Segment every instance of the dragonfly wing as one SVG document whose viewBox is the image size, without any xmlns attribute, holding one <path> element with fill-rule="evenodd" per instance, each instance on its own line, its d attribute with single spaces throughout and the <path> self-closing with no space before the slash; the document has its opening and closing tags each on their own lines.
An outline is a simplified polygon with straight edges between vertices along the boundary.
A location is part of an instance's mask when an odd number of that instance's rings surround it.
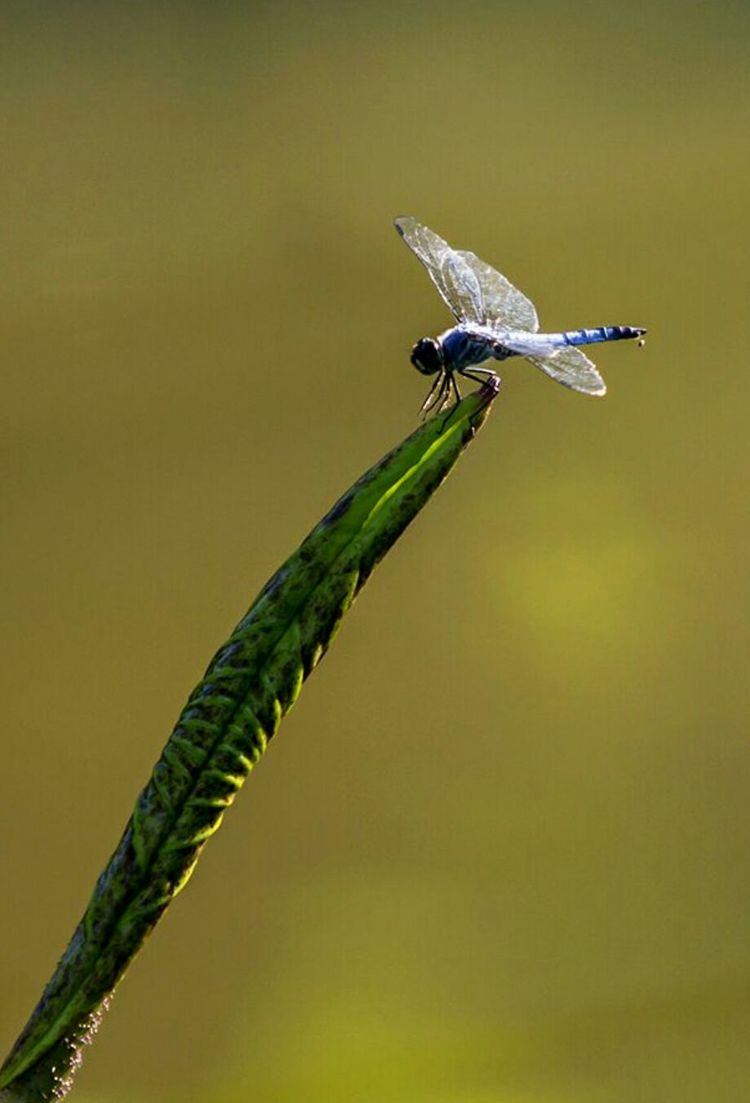
<svg viewBox="0 0 750 1103">
<path fill-rule="evenodd" d="M 579 392 L 599 397 L 606 393 L 606 384 L 595 366 L 577 347 L 565 346 L 546 356 L 528 356 L 527 358 L 547 375 L 566 386 Z"/>
<path fill-rule="evenodd" d="M 538 332 L 539 324 L 536 310 L 532 302 L 500 273 L 471 252 L 462 251 L 457 253 L 474 272 L 481 287 L 485 306 L 485 316 L 482 323 L 501 329 L 516 329 L 528 332 Z"/>
<path fill-rule="evenodd" d="M 396 230 L 424 266 L 443 300 L 459 322 L 466 321 L 483 325 L 485 310 L 481 286 L 476 272 L 465 259 L 465 255 L 454 250 L 434 232 L 411 217 L 400 217 L 395 220 Z"/>
</svg>

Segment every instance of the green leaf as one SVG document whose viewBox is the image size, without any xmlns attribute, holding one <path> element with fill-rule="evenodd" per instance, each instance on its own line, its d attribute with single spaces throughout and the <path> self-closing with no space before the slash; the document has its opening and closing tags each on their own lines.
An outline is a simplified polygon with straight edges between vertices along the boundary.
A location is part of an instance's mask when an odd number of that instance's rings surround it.
<svg viewBox="0 0 750 1103">
<path fill-rule="evenodd" d="M 425 423 L 360 478 L 335 505 L 267 583 L 193 690 L 112 856 L 98 880 L 90 902 L 39 1003 L 0 1072 L 1 1098 L 23 1100 L 63 1097 L 70 1088 L 84 1045 L 92 1039 L 114 988 L 170 902 L 188 881 L 200 854 L 297 697 L 303 683 L 328 648 L 343 617 L 378 562 L 441 483 L 484 420 L 498 389 L 496 382 L 467 397 L 448 414 Z"/>
</svg>

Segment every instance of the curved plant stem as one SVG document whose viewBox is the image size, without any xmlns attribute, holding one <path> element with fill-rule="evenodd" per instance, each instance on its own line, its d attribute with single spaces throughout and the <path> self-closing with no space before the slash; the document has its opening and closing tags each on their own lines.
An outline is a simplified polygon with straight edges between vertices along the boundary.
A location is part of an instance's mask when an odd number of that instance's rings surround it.
<svg viewBox="0 0 750 1103">
<path fill-rule="evenodd" d="M 377 563 L 437 488 L 483 422 L 498 389 L 494 382 L 463 400 L 449 415 L 425 423 L 365 474 L 336 504 L 263 588 L 189 698 L 111 858 L 97 882 L 90 903 L 30 1019 L 0 1071 L 0 1100 L 16 1103 L 64 1097 L 70 1089 L 84 1046 L 91 1040 L 117 983 L 172 899 L 187 882 L 204 846 L 299 694 L 302 683 L 329 647 L 341 620 Z"/>
</svg>

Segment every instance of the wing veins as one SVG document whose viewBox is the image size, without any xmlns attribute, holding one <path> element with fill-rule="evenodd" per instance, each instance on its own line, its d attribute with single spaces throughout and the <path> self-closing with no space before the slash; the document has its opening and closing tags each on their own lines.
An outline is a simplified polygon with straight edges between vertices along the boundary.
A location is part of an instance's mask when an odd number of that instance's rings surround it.
<svg viewBox="0 0 750 1103">
<path fill-rule="evenodd" d="M 408 246 L 425 268 L 442 299 L 459 322 L 484 323 L 485 311 L 481 283 L 472 267 L 459 252 L 453 249 L 432 230 L 410 217 L 400 217 L 395 220 L 396 228 Z"/>
<path fill-rule="evenodd" d="M 538 356 L 530 355 L 525 357 L 549 377 L 577 392 L 595 396 L 603 396 L 606 392 L 606 385 L 596 366 L 578 349 L 572 346 L 566 346 L 547 356 Z"/>
</svg>

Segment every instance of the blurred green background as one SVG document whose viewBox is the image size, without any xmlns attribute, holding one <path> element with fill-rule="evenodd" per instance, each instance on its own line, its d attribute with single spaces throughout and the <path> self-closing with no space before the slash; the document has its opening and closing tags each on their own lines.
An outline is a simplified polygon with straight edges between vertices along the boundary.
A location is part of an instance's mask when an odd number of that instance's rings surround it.
<svg viewBox="0 0 750 1103">
<path fill-rule="evenodd" d="M 184 891 L 126 977 L 76 1085 L 81 1102 L 299 1103 L 722 1103 L 746 1099 L 749 1074 L 747 561 L 750 11 L 746 3 L 463 3 L 10 3 L 2 7 L 2 388 L 4 644 L 0 884 L 0 1049 L 10 1048 L 69 936 L 188 692 L 260 586 L 348 484 L 413 426 L 426 384 L 408 364 L 411 342 L 450 321 L 431 284 L 390 227 L 393 215 L 409 212 L 499 267 L 535 300 L 546 329 L 621 322 L 649 326 L 649 343 L 596 350 L 610 395 L 589 401 L 512 362 L 490 424 L 438 496 L 376 574 Z"/>
</svg>

